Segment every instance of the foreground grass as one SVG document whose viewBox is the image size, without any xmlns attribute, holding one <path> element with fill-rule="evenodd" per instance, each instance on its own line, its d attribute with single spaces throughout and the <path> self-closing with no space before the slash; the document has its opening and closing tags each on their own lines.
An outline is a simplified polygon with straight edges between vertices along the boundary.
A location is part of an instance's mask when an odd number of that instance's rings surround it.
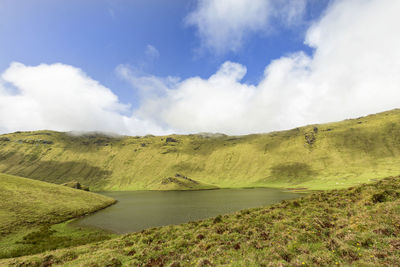
<svg viewBox="0 0 400 267">
<path fill-rule="evenodd" d="M 42 252 L 47 250 L 84 244 L 91 242 L 109 239 L 111 235 L 97 230 L 70 228 L 66 223 L 61 223 L 70 219 L 87 214 L 108 206 L 114 203 L 113 199 L 92 193 L 66 187 L 14 176 L 0 174 L 0 258 L 18 256 Z"/>
<path fill-rule="evenodd" d="M 400 171 L 400 109 L 360 118 L 334 123 L 307 126 L 286 131 L 243 136 L 230 136 L 210 134 L 134 137 L 119 136 L 113 137 L 97 134 L 74 135 L 50 131 L 28 132 L 19 132 L 0 136 L 0 172 L 36 179 L 59 184 L 76 181 L 88 186 L 93 190 L 158 190 L 197 189 L 221 187 L 225 188 L 246 187 L 281 187 L 317 189 L 344 188 L 390 176 L 398 175 Z M 163 182 L 167 177 L 174 177 L 178 174 L 191 179 L 196 183 L 174 180 L 167 183 Z"/>
<path fill-rule="evenodd" d="M 70 266 L 191 266 L 225 265 L 238 266 L 330 266 L 338 265 L 353 266 L 400 266 L 400 177 L 391 177 L 372 184 L 361 185 L 347 189 L 336 190 L 311 194 L 300 199 L 287 201 L 269 207 L 245 210 L 229 215 L 220 216 L 211 219 L 174 226 L 169 226 L 145 230 L 139 233 L 130 234 L 107 241 L 68 249 L 64 249 L 38 255 L 0 261 L 0 265 L 31 266 L 43 266 L 50 264 Z"/>
<path fill-rule="evenodd" d="M 69 226 L 69 221 L 63 223 L 52 225 L 35 226 L 27 228 L 21 228 L 18 232 L 8 235 L 0 240 L 0 258 L 10 258 L 35 254 L 57 249 L 77 246 L 100 241 L 108 240 L 116 236 L 115 234 L 108 233 L 99 229 L 80 228 Z"/>
</svg>

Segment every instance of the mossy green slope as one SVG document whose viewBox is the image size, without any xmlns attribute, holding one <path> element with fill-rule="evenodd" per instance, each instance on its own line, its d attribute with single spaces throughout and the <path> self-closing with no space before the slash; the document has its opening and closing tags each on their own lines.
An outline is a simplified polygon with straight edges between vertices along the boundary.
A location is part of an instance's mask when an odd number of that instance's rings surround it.
<svg viewBox="0 0 400 267">
<path fill-rule="evenodd" d="M 98 134 L 90 134 L 75 136 L 65 133 L 48 131 L 13 133 L 0 136 L 0 172 L 38 179 L 60 184 L 71 181 L 77 181 L 95 190 L 156 190 L 169 189 L 161 182 L 168 177 L 173 177 L 177 174 L 186 176 L 202 185 L 213 187 L 249 187 L 256 186 L 279 187 L 302 187 L 312 189 L 342 188 L 385 177 L 400 174 L 400 109 L 360 118 L 334 123 L 307 126 L 287 131 L 241 136 L 232 136 L 205 134 L 191 135 L 174 135 L 166 137 L 147 136 L 143 137 L 109 137 Z M 174 189 L 181 189 L 178 184 Z"/>
<path fill-rule="evenodd" d="M 91 241 L 102 240 L 110 237 L 107 235 L 103 235 L 96 231 L 80 231 L 69 228 L 64 224 L 53 226 L 84 214 L 90 213 L 113 204 L 115 200 L 104 196 L 58 185 L 48 183 L 4 174 L 0 174 L 0 258 L 4 257 L 44 251 L 50 248 L 66 247 L 72 244 L 85 244 Z M 86 240 L 78 240 L 80 235 L 85 235 Z M 40 244 L 45 239 L 50 244 Z M 56 244 L 62 239 L 63 245 Z M 68 234 L 61 234 L 67 230 Z"/>
<path fill-rule="evenodd" d="M 67 249 L 59 250 L 43 254 L 4 261 L 0 261 L 4 265 L 19 266 L 23 263 L 32 266 L 41 266 L 48 264 L 71 266 L 221 266 L 393 266 L 399 266 L 400 252 L 400 177 L 391 177 L 375 183 L 356 186 L 351 188 L 315 193 L 299 199 L 287 201 L 267 207 L 245 210 L 229 215 L 219 216 L 215 218 L 181 225 L 160 227 L 126 235 L 104 242 Z"/>
<path fill-rule="evenodd" d="M 101 195 L 43 182 L 9 175 L 0 174 L 0 234 L 4 235 L 20 227 L 47 224 L 53 224 L 57 223 L 92 212 L 113 204 L 115 200 Z"/>
</svg>

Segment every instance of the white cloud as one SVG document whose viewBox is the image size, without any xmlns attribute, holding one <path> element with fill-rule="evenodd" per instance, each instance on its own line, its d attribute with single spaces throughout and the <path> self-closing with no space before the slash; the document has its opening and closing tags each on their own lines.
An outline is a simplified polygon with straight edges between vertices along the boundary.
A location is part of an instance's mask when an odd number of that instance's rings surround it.
<svg viewBox="0 0 400 267">
<path fill-rule="evenodd" d="M 400 0 L 337 0 L 330 5 L 325 15 L 308 30 L 305 42 L 316 49 L 311 57 L 301 51 L 274 61 L 266 67 L 262 81 L 255 85 L 242 83 L 247 68 L 234 62 L 225 62 L 215 74 L 206 79 L 195 77 L 183 80 L 172 77 L 162 78 L 141 73 L 125 65 L 118 66 L 117 72 L 140 92 L 141 105 L 133 111 L 129 107 L 122 105 L 111 91 L 85 75 L 82 71 L 70 66 L 59 64 L 30 67 L 16 63 L 3 73 L 0 80 L 0 131 L 45 129 L 66 130 L 96 130 L 134 134 L 162 134 L 169 133 L 222 132 L 230 134 L 242 134 L 286 129 L 307 124 L 339 120 L 400 107 L 400 37 L 397 33 L 400 17 L 397 13 L 400 8 Z"/>
<path fill-rule="evenodd" d="M 157 48 L 152 45 L 148 44 L 146 47 L 145 52 L 145 54 L 149 60 L 153 60 L 158 58 L 160 55 L 159 50 L 158 52 Z"/>
<path fill-rule="evenodd" d="M 57 64 L 49 65 L 43 64 L 33 67 L 26 66 L 20 63 L 13 63 L 1 76 L 2 86 L 0 82 L 0 123 L 2 132 L 9 132 L 19 130 L 29 130 L 50 129 L 64 131 L 102 131 L 134 134 L 132 133 L 144 134 L 148 131 L 159 131 L 157 126 L 153 127 L 151 123 L 134 116 L 130 117 L 121 114 L 129 112 L 129 107 L 121 104 L 116 96 L 108 89 L 89 77 L 79 69 L 63 64 Z M 10 87 L 15 87 L 11 91 Z"/>
<path fill-rule="evenodd" d="M 400 20 L 396 10 L 400 10 L 400 1 L 394 0 L 383 1 L 379 0 L 338 0 L 331 5 L 322 19 L 314 24 L 309 30 L 305 42 L 316 49 L 312 57 L 300 52 L 276 60 L 266 67 L 265 74 L 261 82 L 255 86 L 242 83 L 241 80 L 246 71 L 245 67 L 237 63 L 226 62 L 217 73 L 207 79 L 196 77 L 181 81 L 173 85 L 159 87 L 164 93 L 146 100 L 137 112 L 149 120 L 160 121 L 179 132 L 200 132 L 204 131 L 223 132 L 231 134 L 241 134 L 286 129 L 306 124 L 333 121 L 391 109 L 400 106 L 400 37 L 397 33 Z M 163 82 L 158 77 L 152 77 L 153 81 Z M 142 85 L 131 80 L 138 88 Z"/>
<path fill-rule="evenodd" d="M 301 21 L 306 10 L 307 4 L 307 0 L 291 0 L 287 1 L 283 0 L 275 0 L 274 2 L 273 0 L 274 6 L 274 12 L 275 17 L 282 21 L 286 26 L 292 26 L 297 23 Z M 317 0 L 320 1 L 322 0 Z"/>
<path fill-rule="evenodd" d="M 240 49 L 244 40 L 250 33 L 259 32 L 268 32 L 271 26 L 270 23 L 272 19 L 277 19 L 283 21 L 285 25 L 292 25 L 300 20 L 303 15 L 306 5 L 306 0 L 243 0 L 198 0 L 198 4 L 196 9 L 185 18 L 186 23 L 196 27 L 203 46 L 217 53 L 223 53 L 229 51 L 236 51 Z"/>
<path fill-rule="evenodd" d="M 125 64 L 121 64 L 116 67 L 115 71 L 118 76 L 123 79 L 129 82 L 134 88 L 138 90 L 143 100 L 154 97 L 159 97 L 165 95 L 167 90 L 173 88 L 178 83 L 180 79 L 176 77 L 169 76 L 165 78 L 159 77 L 152 75 L 147 74 L 139 68 L 136 68 Z"/>
</svg>

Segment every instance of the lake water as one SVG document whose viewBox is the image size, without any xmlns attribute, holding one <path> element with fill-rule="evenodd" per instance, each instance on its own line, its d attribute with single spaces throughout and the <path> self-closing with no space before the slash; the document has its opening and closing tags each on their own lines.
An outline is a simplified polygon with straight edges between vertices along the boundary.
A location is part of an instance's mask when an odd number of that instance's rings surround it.
<svg viewBox="0 0 400 267">
<path fill-rule="evenodd" d="M 74 222 L 73 225 L 95 227 L 118 233 L 124 233 L 140 231 L 144 229 L 159 226 L 174 224 L 178 224 L 216 216 L 222 214 L 234 212 L 242 209 L 258 207 L 279 202 L 286 199 L 298 198 L 301 194 L 286 192 L 278 189 L 260 188 L 255 189 L 226 189 L 194 191 L 144 191 L 122 192 L 103 192 L 102 194 L 118 200 L 118 203 L 112 206 L 88 216 L 82 218 Z"/>
</svg>

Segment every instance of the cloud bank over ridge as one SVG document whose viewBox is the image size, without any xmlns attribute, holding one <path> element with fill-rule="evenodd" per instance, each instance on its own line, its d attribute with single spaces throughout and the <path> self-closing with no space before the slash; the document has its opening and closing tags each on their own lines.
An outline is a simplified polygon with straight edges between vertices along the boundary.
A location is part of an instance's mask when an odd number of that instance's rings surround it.
<svg viewBox="0 0 400 267">
<path fill-rule="evenodd" d="M 118 73 L 140 91 L 141 105 L 134 109 L 121 103 L 111 90 L 103 86 L 86 75 L 80 70 L 71 66 L 61 64 L 29 66 L 14 62 L 0 77 L 0 131 L 48 129 L 67 131 L 97 130 L 127 134 L 162 134 L 171 133 L 222 132 L 229 134 L 242 134 L 286 129 L 312 123 L 318 123 L 345 119 L 400 107 L 400 37 L 397 33 L 400 17 L 397 13 L 400 8 L 400 0 L 337 0 L 331 4 L 323 17 L 308 29 L 304 42 L 315 49 L 312 57 L 300 51 L 277 59 L 266 66 L 264 75 L 258 84 L 248 84 L 241 82 L 247 70 L 242 64 L 226 61 L 215 74 L 206 79 L 194 77 L 183 80 L 176 78 L 137 74 L 127 66 L 122 65 L 117 68 Z M 243 31 L 248 31 L 247 25 Z"/>
</svg>

